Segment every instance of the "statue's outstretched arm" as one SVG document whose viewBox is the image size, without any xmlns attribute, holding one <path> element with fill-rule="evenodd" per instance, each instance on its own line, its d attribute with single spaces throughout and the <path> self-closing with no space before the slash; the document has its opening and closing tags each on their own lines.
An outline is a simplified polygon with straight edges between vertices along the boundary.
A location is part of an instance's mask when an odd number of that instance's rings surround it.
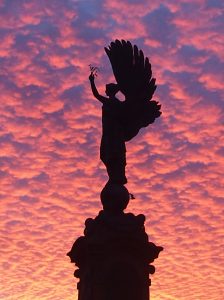
<svg viewBox="0 0 224 300">
<path fill-rule="evenodd" d="M 93 95 L 94 95 L 94 97 L 102 103 L 105 103 L 108 99 L 105 97 L 100 95 L 96 87 L 94 80 L 94 75 L 91 71 L 91 73 L 89 77 L 90 82 Z"/>
</svg>

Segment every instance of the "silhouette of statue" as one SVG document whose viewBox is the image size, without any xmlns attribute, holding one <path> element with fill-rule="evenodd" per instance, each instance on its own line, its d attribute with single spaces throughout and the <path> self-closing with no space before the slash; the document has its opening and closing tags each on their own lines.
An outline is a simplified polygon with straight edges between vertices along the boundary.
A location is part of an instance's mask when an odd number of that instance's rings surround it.
<svg viewBox="0 0 224 300">
<path fill-rule="evenodd" d="M 79 279 L 77 286 L 79 291 L 78 300 L 110 300 L 114 299 L 145 300 L 149 300 L 149 287 L 151 283 L 149 276 L 155 272 L 155 267 L 151 264 L 163 249 L 150 242 L 144 226 L 145 216 L 141 214 L 136 216 L 131 213 L 124 212 L 129 202 L 131 195 L 125 186 L 127 180 L 125 175 L 126 157 L 126 150 L 125 143 L 135 137 L 141 128 L 147 126 L 160 116 L 160 106 L 157 101 L 152 101 L 152 97 L 156 88 L 155 81 L 152 77 L 151 66 L 148 59 L 144 57 L 143 52 L 129 42 L 116 40 L 105 50 L 110 60 L 115 78 L 117 83 L 106 84 L 106 96 L 99 95 L 95 83 L 95 68 L 90 66 L 91 72 L 89 78 L 94 97 L 102 103 L 102 134 L 100 150 L 100 157 L 106 167 L 109 179 L 101 192 L 100 197 L 103 209 L 94 219 L 90 218 L 86 219 L 84 234 L 76 240 L 71 249 L 67 254 L 71 260 L 78 268 L 73 275 Z M 124 94 L 126 100 L 120 101 L 116 96 L 118 91 Z"/>
<path fill-rule="evenodd" d="M 103 129 L 100 150 L 100 158 L 106 167 L 109 178 L 109 183 L 124 184 L 128 182 L 125 175 L 126 157 L 126 150 L 125 143 L 135 137 L 142 127 L 146 127 L 161 115 L 160 109 L 161 105 L 157 102 L 151 100 L 156 89 L 155 80 L 152 76 L 151 65 L 147 57 L 145 58 L 142 50 L 139 51 L 136 45 L 132 46 L 130 42 L 116 40 L 115 42 L 111 42 L 110 46 L 105 50 L 110 60 L 117 84 L 111 83 L 107 84 L 105 93 L 109 97 L 105 97 L 99 94 L 94 81 L 95 78 L 93 70 L 89 77 L 93 94 L 95 98 L 103 104 L 102 109 L 102 125 Z M 120 101 L 115 95 L 119 91 L 125 95 L 125 101 Z"/>
</svg>

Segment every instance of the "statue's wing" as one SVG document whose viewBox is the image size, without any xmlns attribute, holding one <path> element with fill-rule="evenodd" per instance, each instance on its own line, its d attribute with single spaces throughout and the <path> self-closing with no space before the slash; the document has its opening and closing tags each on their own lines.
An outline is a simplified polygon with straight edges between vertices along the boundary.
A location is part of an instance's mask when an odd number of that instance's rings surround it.
<svg viewBox="0 0 224 300">
<path fill-rule="evenodd" d="M 150 100 L 156 88 L 155 82 L 155 78 L 152 78 L 151 64 L 149 63 L 149 59 L 144 57 L 142 50 L 139 50 L 136 45 L 132 46 L 132 44 L 128 41 L 123 41 L 115 40 L 115 42 L 111 42 L 108 48 L 105 48 L 105 52 L 106 52 L 110 60 L 115 78 L 119 86 L 121 91 L 126 97 L 128 101 L 132 100 L 133 101 Z"/>
<path fill-rule="evenodd" d="M 120 119 L 122 124 L 123 124 L 124 133 L 124 137 L 125 141 L 129 141 L 130 140 L 137 135 L 140 129 L 144 127 L 146 127 L 154 122 L 156 118 L 158 118 L 161 114 L 161 110 L 160 112 L 161 105 L 156 101 L 151 101 L 137 102 L 131 103 L 133 102 L 124 101 L 123 104 L 123 110 L 122 115 Z"/>
<path fill-rule="evenodd" d="M 125 130 L 125 141 L 132 139 L 138 132 L 140 128 L 145 127 L 154 122 L 155 118 L 159 117 L 161 114 L 160 110 L 161 106 L 155 101 L 151 101 L 153 95 L 156 89 L 155 78 L 152 78 L 151 64 L 149 63 L 149 59 L 144 57 L 142 50 L 139 50 L 135 44 L 134 46 L 128 41 L 123 41 L 115 40 L 115 42 L 111 42 L 108 48 L 104 48 L 109 58 L 115 78 L 119 86 L 121 92 L 125 95 L 124 112 L 123 117 L 122 117 Z"/>
</svg>

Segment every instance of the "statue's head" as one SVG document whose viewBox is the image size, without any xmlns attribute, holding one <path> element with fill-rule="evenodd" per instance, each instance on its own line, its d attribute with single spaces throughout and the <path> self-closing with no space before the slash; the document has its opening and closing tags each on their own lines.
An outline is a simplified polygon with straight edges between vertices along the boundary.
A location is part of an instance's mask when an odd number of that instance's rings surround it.
<svg viewBox="0 0 224 300">
<path fill-rule="evenodd" d="M 106 89 L 105 91 L 106 95 L 110 97 L 111 95 L 112 97 L 116 95 L 116 94 L 119 90 L 118 84 L 112 83 L 108 83 L 110 84 L 106 84 Z"/>
</svg>

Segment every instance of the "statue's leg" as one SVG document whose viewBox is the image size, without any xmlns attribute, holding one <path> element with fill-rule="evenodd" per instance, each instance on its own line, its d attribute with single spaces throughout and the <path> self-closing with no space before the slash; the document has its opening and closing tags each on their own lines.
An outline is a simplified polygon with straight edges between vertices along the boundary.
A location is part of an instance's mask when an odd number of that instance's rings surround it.
<svg viewBox="0 0 224 300">
<path fill-rule="evenodd" d="M 121 157 L 115 157 L 107 161 L 105 164 L 109 178 L 109 182 L 114 183 L 121 184 L 125 184 L 127 183 L 127 179 L 125 175 L 125 168 L 126 164 L 125 160 Z"/>
<path fill-rule="evenodd" d="M 126 159 L 126 155 L 125 146 L 119 148 L 122 148 L 121 151 L 114 151 L 112 147 L 108 148 L 108 146 L 105 139 L 102 138 L 101 142 L 100 153 L 100 158 L 105 165 L 106 167 L 109 178 L 109 182 L 118 184 L 122 184 L 122 185 L 127 183 L 127 179 L 125 175 Z"/>
</svg>

